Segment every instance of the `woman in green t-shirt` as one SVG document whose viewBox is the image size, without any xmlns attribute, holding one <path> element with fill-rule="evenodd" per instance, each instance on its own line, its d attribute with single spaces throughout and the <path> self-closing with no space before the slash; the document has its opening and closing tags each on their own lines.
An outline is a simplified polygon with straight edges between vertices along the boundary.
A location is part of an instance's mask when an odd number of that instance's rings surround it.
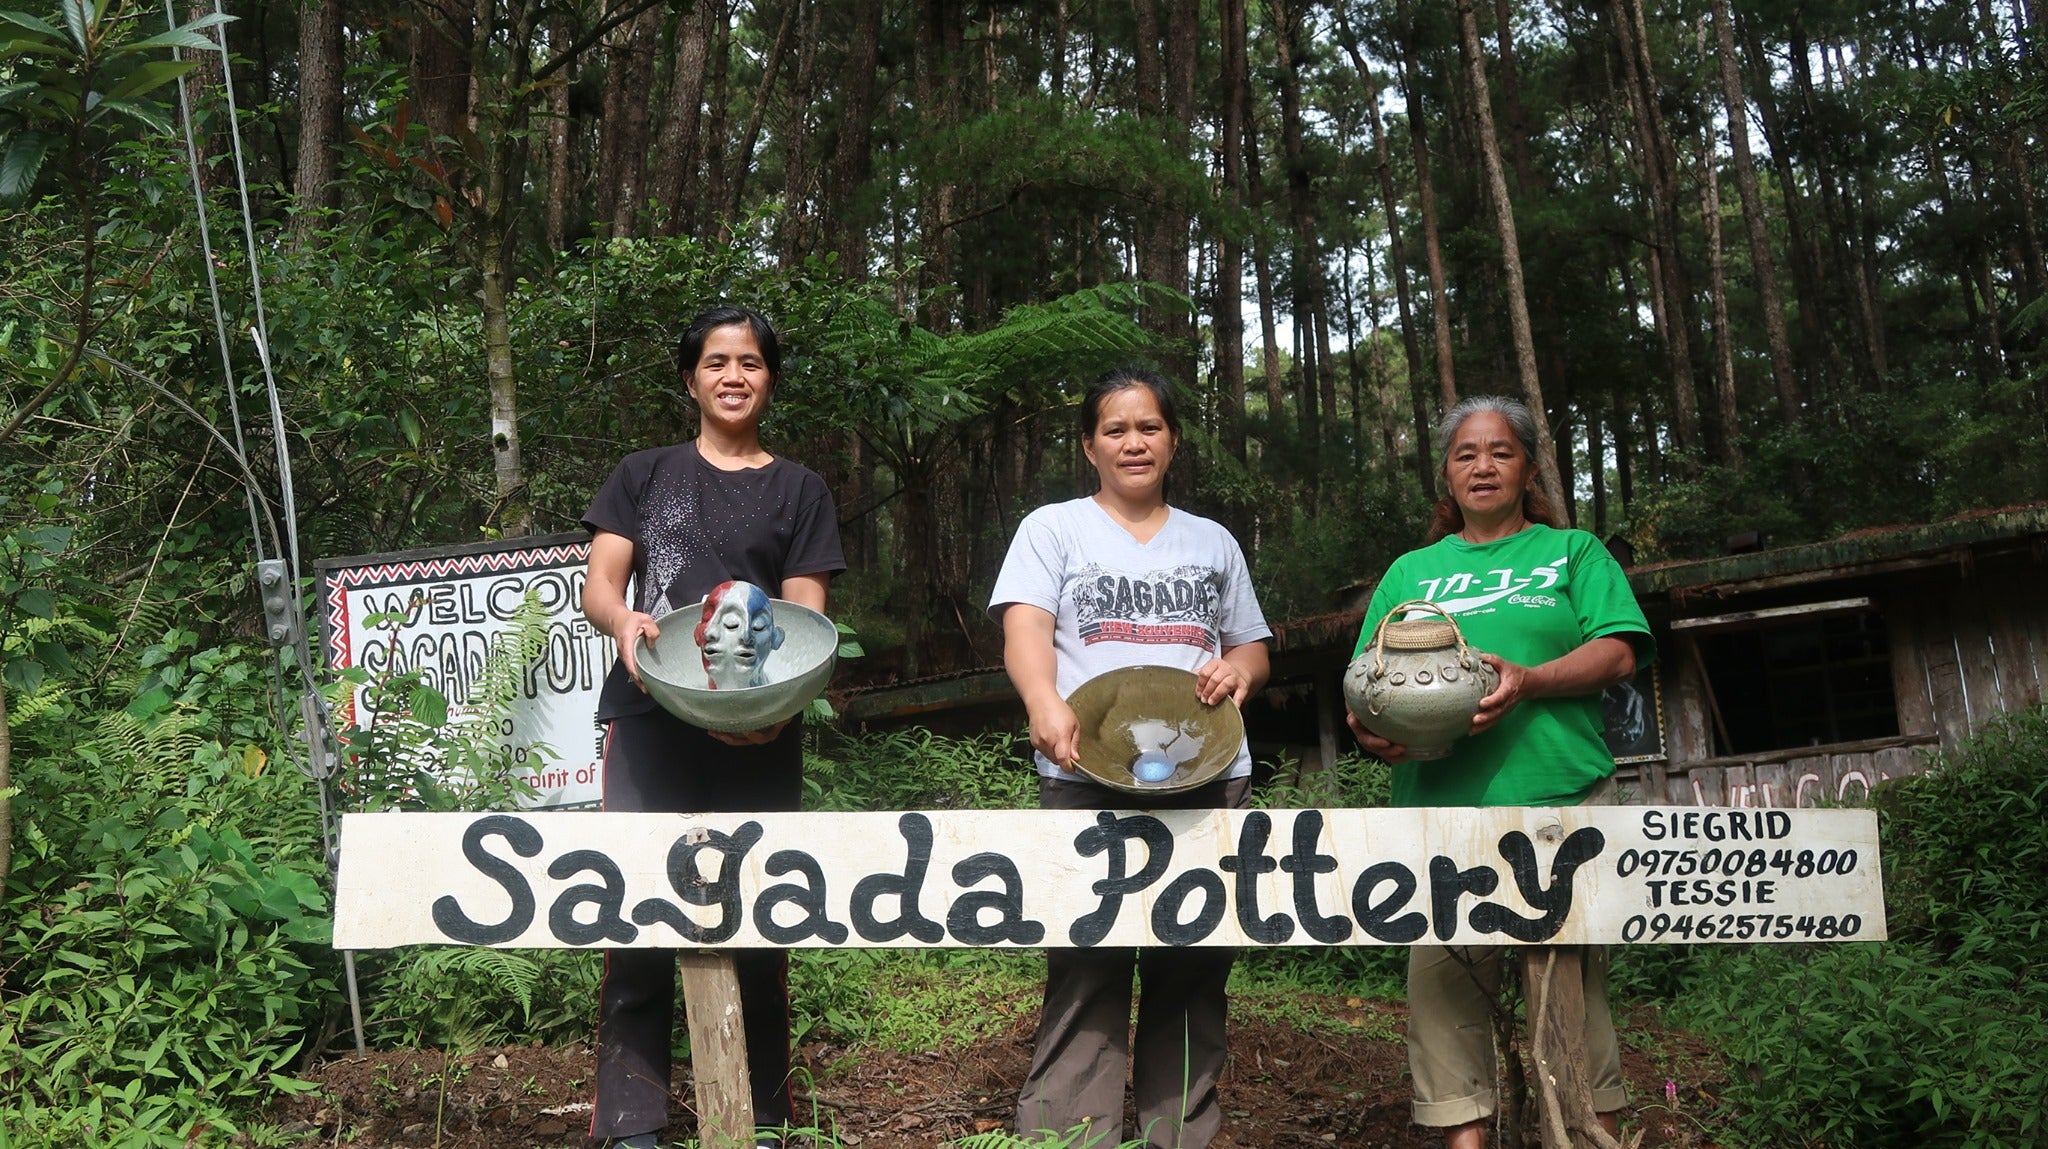
<svg viewBox="0 0 2048 1149">
<path fill-rule="evenodd" d="M 1599 694 L 1655 654 L 1647 624 L 1618 564 L 1592 534 L 1568 529 L 1537 484 L 1535 415 L 1513 399 L 1483 395 L 1462 401 L 1446 414 L 1438 432 L 1445 495 L 1437 503 L 1424 546 L 1395 560 L 1375 591 L 1357 646 L 1362 651 L 1381 620 L 1400 602 L 1425 598 L 1455 617 L 1466 638 L 1501 677 L 1497 688 L 1482 701 L 1471 728 L 1446 757 L 1421 764 L 1406 762 L 1406 750 L 1349 722 L 1362 747 L 1392 764 L 1394 806 L 1558 806 L 1612 801 L 1614 762 L 1602 739 Z M 1497 991 L 1504 947 L 1411 948 L 1409 1047 L 1417 1124 L 1446 1128 L 1446 1149 L 1479 1149 L 1497 1101 L 1489 1001 Z M 1605 955 L 1595 952 L 1586 961 L 1586 1043 L 1594 1106 L 1610 1133 L 1626 1099 L 1605 987 Z"/>
</svg>

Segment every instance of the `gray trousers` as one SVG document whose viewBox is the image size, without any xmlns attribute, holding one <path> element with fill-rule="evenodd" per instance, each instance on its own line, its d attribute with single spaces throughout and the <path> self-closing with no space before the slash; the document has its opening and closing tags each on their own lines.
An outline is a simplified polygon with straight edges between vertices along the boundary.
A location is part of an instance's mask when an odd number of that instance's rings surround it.
<svg viewBox="0 0 2048 1149">
<path fill-rule="evenodd" d="M 1016 1130 L 1021 1136 L 1086 1128 L 1075 1149 L 1110 1149 L 1126 1141 L 1122 1118 L 1127 1067 L 1142 1142 L 1153 1149 L 1204 1149 L 1222 1126 L 1216 1086 L 1227 1055 L 1227 981 L 1236 950 L 1224 947 L 1048 948 L 1044 1005 L 1031 1066 L 1020 1092 Z M 1047 809 L 1158 808 L 1162 809 L 1237 808 L 1248 797 L 1249 779 L 1220 780 L 1198 789 L 1150 801 L 1094 784 L 1040 778 L 1040 804 Z M 1134 1042 L 1131 1023 L 1134 971 L 1140 987 Z"/>
</svg>

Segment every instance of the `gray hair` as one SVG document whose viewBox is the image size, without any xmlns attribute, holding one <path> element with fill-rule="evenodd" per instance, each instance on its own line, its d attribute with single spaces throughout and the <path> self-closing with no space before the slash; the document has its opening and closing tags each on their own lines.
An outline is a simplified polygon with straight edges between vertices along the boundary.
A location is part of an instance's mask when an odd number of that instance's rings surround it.
<svg viewBox="0 0 2048 1149">
<path fill-rule="evenodd" d="M 1463 422 L 1473 415 L 1485 412 L 1497 414 L 1505 420 L 1524 450 L 1525 458 L 1534 467 L 1538 461 L 1538 426 L 1535 415 L 1525 403 L 1513 398 L 1494 395 L 1480 395 L 1463 399 L 1448 410 L 1439 422 L 1435 444 L 1441 466 L 1448 467 L 1450 446 Z"/>
</svg>

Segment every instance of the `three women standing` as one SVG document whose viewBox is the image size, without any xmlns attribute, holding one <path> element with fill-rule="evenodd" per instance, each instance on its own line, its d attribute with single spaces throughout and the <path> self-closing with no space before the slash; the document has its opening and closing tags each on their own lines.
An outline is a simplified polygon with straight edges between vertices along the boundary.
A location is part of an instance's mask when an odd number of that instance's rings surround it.
<svg viewBox="0 0 2048 1149">
<path fill-rule="evenodd" d="M 1401 602 L 1426 598 L 1450 615 L 1501 678 L 1448 756 L 1419 765 L 1406 761 L 1406 749 L 1350 724 L 1363 747 L 1393 764 L 1393 805 L 1400 807 L 1563 806 L 1614 802 L 1614 761 L 1603 740 L 1599 694 L 1655 655 L 1648 625 L 1617 563 L 1593 534 L 1554 526 L 1562 520 L 1537 486 L 1535 416 L 1525 404 L 1509 399 L 1476 396 L 1447 411 L 1439 430 L 1444 486 L 1424 547 L 1397 558 L 1375 590 L 1357 646 L 1361 653 L 1381 621 Z M 1487 1120 L 1497 1107 L 1490 1002 L 1497 992 L 1506 947 L 1415 946 L 1409 952 L 1409 1046 L 1416 1123 L 1446 1128 L 1446 1149 L 1479 1149 Z M 1586 1044 L 1594 1107 L 1612 1133 L 1614 1112 L 1627 1102 L 1606 989 L 1606 953 L 1595 949 L 1585 962 Z"/>
<path fill-rule="evenodd" d="M 758 432 L 780 374 L 780 340 L 767 318 L 746 309 L 720 306 L 697 315 L 679 339 L 678 361 L 699 416 L 698 436 L 690 442 L 631 454 L 617 466 L 582 519 L 593 534 L 582 609 L 595 627 L 615 640 L 621 656 L 602 689 L 597 718 L 606 725 L 603 804 L 606 812 L 795 811 L 801 798 L 802 731 L 800 718 L 766 730 L 729 735 L 696 728 L 662 710 L 639 688 L 634 642 L 660 640 L 656 616 L 701 600 L 722 583 L 740 579 L 823 613 L 831 575 L 845 569 L 832 497 L 818 474 L 763 450 Z M 593 1138 L 641 1149 L 652 1146 L 667 1122 L 677 963 L 671 951 L 627 948 L 608 951 L 601 994 Z M 755 1119 L 768 1129 L 786 1126 L 791 1118 L 786 951 L 776 949 L 732 950 L 740 988 Z M 756 1145 L 780 1146 L 780 1136 L 764 1132 Z"/>
<path fill-rule="evenodd" d="M 1171 387 L 1157 374 L 1128 368 L 1098 378 L 1082 399 L 1080 424 L 1084 452 L 1101 480 L 1095 495 L 1039 508 L 1019 524 L 989 604 L 1004 629 L 1004 664 L 1027 709 L 1043 809 L 1221 808 L 1245 805 L 1252 766 L 1247 745 L 1224 775 L 1204 786 L 1150 800 L 1100 786 L 1076 771 L 1080 725 L 1066 699 L 1083 681 L 1107 671 L 1135 665 L 1166 665 L 1192 670 L 1201 702 L 1243 701 L 1268 678 L 1267 627 L 1239 545 L 1221 525 L 1168 505 L 1166 477 L 1181 437 Z M 1048 949 L 1044 1007 L 1031 1066 L 1020 1093 L 1016 1130 L 1023 1135 L 1084 1129 L 1080 1145 L 1120 1144 L 1127 1063 L 1141 1138 L 1147 1146 L 1198 1149 L 1209 1144 L 1222 1123 L 1215 1087 L 1227 1053 L 1225 988 L 1235 952 L 1227 949 Z M 1133 972 L 1141 984 L 1134 1045 L 1130 1026 Z"/>
</svg>

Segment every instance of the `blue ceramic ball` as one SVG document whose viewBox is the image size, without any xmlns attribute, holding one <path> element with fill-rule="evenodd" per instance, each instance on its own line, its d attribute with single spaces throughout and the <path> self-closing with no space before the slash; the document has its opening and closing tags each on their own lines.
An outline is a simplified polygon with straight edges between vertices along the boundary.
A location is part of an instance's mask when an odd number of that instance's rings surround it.
<svg viewBox="0 0 2048 1149">
<path fill-rule="evenodd" d="M 1168 780 L 1175 773 L 1175 765 L 1164 753 L 1154 750 L 1148 750 L 1140 753 L 1131 765 L 1131 772 L 1135 780 L 1146 783 L 1159 783 Z"/>
</svg>

